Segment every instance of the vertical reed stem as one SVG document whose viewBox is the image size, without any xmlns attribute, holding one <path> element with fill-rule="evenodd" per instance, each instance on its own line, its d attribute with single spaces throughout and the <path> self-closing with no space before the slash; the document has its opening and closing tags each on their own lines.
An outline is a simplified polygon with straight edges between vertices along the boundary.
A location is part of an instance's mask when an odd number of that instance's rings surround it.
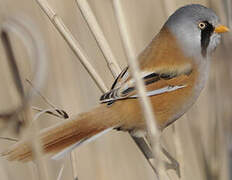
<svg viewBox="0 0 232 180">
<path fill-rule="evenodd" d="M 160 139 L 160 133 L 157 127 L 154 114 L 151 105 L 149 98 L 146 96 L 146 92 L 145 88 L 144 83 L 140 77 L 139 75 L 140 73 L 139 66 L 134 51 L 132 47 L 126 22 L 125 20 L 123 11 L 122 6 L 119 0 L 113 0 L 114 4 L 115 12 L 119 27 L 123 43 L 126 53 L 129 65 L 130 65 L 132 75 L 135 80 L 136 86 L 140 99 L 141 107 L 143 111 L 146 121 L 148 134 L 150 142 L 152 147 L 153 153 L 155 159 L 155 163 L 157 170 L 158 174 L 158 178 L 161 177 L 161 178 L 166 176 L 165 174 L 164 166 L 161 160 L 161 153 L 159 141 Z"/>
</svg>

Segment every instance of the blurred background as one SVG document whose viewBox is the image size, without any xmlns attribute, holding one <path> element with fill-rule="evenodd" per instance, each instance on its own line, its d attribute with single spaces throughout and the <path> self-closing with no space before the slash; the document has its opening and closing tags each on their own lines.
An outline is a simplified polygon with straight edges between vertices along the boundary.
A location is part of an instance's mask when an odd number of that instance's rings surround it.
<svg viewBox="0 0 232 180">
<path fill-rule="evenodd" d="M 231 134 L 232 100 L 231 96 L 232 88 L 231 82 L 232 78 L 231 42 L 231 33 L 227 33 L 223 38 L 222 43 L 214 54 L 210 77 L 206 87 L 197 102 L 186 115 L 162 132 L 162 143 L 180 164 L 181 174 L 181 179 L 188 180 L 203 180 L 232 179 L 229 172 L 232 171 L 231 163 L 232 159 L 232 141 Z M 70 116 L 74 116 L 80 112 L 87 111 L 97 105 L 101 92 L 58 32 L 34 0 L 0 0 L 0 25 L 10 17 L 29 18 L 35 25 L 46 45 L 48 64 L 46 82 L 40 92 L 54 104 L 67 112 Z M 46 160 L 47 168 L 50 178 L 56 180 L 61 168 L 64 167 L 61 179 L 72 180 L 97 180 L 139 180 L 144 179 L 149 180 L 154 179 L 154 173 L 131 138 L 128 133 L 114 131 L 107 134 L 96 140 L 73 151 L 72 155 L 59 161 Z M 215 10 L 222 22 L 231 27 L 231 0 L 144 0 L 140 1 L 130 0 L 121 0 L 135 51 L 138 55 L 156 34 L 171 13 L 183 5 L 193 3 L 199 3 Z M 114 79 L 95 40 L 81 14 L 75 0 L 58 1 L 54 0 L 47 0 L 58 14 L 87 53 L 91 63 L 109 88 Z M 114 12 L 112 0 L 88 0 L 88 1 L 121 68 L 124 68 L 127 64 Z M 8 64 L 5 52 L 0 42 L 0 112 L 6 112 L 19 104 L 19 100 Z M 38 179 L 36 169 L 33 163 L 27 163 L 9 162 L 0 158 L 0 180 L 16 180 Z M 18 37 L 12 37 L 13 48 L 25 89 L 31 87 L 23 80 L 32 78 L 33 71 L 24 46 Z M 65 120 L 44 114 L 39 120 L 42 129 Z M 49 108 L 40 96 L 36 95 L 31 104 L 42 109 Z M 0 152 L 15 142 L 0 139 Z M 1 132 L 0 136 L 18 138 L 10 129 Z M 173 170 L 168 170 L 167 173 L 170 179 L 179 179 Z"/>
</svg>

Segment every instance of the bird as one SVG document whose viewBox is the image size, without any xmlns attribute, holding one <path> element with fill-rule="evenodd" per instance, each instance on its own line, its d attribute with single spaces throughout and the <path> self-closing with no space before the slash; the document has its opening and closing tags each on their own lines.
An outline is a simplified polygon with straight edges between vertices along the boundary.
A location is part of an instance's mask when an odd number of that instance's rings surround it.
<svg viewBox="0 0 232 180">
<path fill-rule="evenodd" d="M 195 103 L 206 83 L 209 73 L 210 63 L 212 54 L 220 42 L 222 33 L 228 32 L 229 28 L 221 24 L 219 19 L 215 12 L 211 9 L 199 4 L 191 4 L 179 8 L 168 18 L 157 35 L 151 41 L 148 45 L 138 56 L 138 60 L 141 78 L 144 82 L 146 93 L 150 100 L 152 108 L 154 112 L 157 126 L 162 131 L 171 124 L 181 117 Z M 44 154 L 49 154 L 58 157 L 63 155 L 80 145 L 86 142 L 90 141 L 111 130 L 129 131 L 135 136 L 141 136 L 141 134 L 146 134 L 146 123 L 138 99 L 138 92 L 135 86 L 135 81 L 130 72 L 130 67 L 126 67 L 119 75 L 113 84 L 110 91 L 101 96 L 99 105 L 88 112 L 84 112 L 69 120 L 65 121 L 44 129 L 38 134 Z M 23 140 L 14 144 L 1 154 L 9 160 L 21 161 L 26 162 L 34 158 L 33 152 L 28 141 Z"/>
</svg>

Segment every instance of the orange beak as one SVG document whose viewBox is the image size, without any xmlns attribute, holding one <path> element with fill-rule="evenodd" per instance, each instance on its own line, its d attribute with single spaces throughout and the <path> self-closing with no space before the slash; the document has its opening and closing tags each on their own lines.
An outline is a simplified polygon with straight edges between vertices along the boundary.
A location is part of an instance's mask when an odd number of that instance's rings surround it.
<svg viewBox="0 0 232 180">
<path fill-rule="evenodd" d="M 214 32 L 219 33 L 224 33 L 229 31 L 229 28 L 223 25 L 219 25 L 215 28 Z"/>
</svg>

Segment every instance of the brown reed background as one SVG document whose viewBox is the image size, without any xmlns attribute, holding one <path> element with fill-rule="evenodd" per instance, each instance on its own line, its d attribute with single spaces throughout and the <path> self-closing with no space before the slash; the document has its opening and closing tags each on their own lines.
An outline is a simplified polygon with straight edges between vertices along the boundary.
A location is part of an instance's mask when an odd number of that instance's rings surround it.
<svg viewBox="0 0 232 180">
<path fill-rule="evenodd" d="M 214 54 L 210 76 L 207 86 L 196 103 L 187 114 L 175 123 L 175 127 L 171 126 L 162 133 L 162 143 L 181 165 L 181 179 L 187 180 L 204 179 L 229 179 L 228 173 L 230 157 L 227 150 L 232 140 L 231 135 L 232 100 L 231 96 L 232 88 L 231 82 L 232 78 L 232 62 L 230 57 L 231 37 L 229 33 L 223 37 L 223 42 Z M 101 93 L 91 78 L 62 38 L 38 6 L 34 0 L 23 0 L 19 1 L 11 0 L 0 0 L 0 24 L 9 17 L 22 15 L 31 19 L 37 26 L 45 42 L 48 55 L 48 73 L 45 86 L 41 91 L 53 104 L 65 110 L 71 116 L 90 109 L 95 106 Z M 96 140 L 75 150 L 72 156 L 57 162 L 47 159 L 46 162 L 50 178 L 56 180 L 62 166 L 65 166 L 61 179 L 74 179 L 77 175 L 79 180 L 125 180 L 155 179 L 152 170 L 147 163 L 141 153 L 127 133 L 119 132 L 112 132 Z M 182 5 L 193 3 L 199 3 L 215 9 L 224 24 L 229 23 L 225 7 L 225 3 L 230 1 L 216 0 L 199 0 L 195 1 L 185 0 L 145 0 L 141 1 L 129 0 L 122 0 L 127 18 L 130 34 L 133 39 L 133 44 L 137 53 L 141 52 L 159 30 L 169 14 Z M 59 1 L 48 0 L 49 4 L 54 8 L 88 54 L 91 63 L 109 88 L 113 81 L 113 77 L 108 68 L 103 56 L 85 22 L 74 0 Z M 88 0 L 121 68 L 127 65 L 111 0 Z M 0 99 L 1 111 L 5 111 L 18 103 L 14 85 L 7 64 L 5 55 L 1 43 L 0 48 Z M 32 162 L 26 164 L 11 162 L 0 159 L 0 180 L 29 179 L 39 179 L 35 167 Z M 23 78 L 31 78 L 32 71 L 25 50 L 18 38 L 14 38 L 14 49 L 21 74 Z M 41 128 L 49 126 L 63 120 L 44 114 L 40 119 Z M 38 95 L 32 104 L 39 107 L 47 108 L 46 104 Z M 8 141 L 0 140 L 0 152 L 13 143 Z M 167 173 L 170 179 L 178 179 L 174 171 L 168 169 Z M 1 136 L 14 137 L 14 133 L 4 131 Z M 24 87 L 28 87 L 26 81 Z"/>
</svg>

